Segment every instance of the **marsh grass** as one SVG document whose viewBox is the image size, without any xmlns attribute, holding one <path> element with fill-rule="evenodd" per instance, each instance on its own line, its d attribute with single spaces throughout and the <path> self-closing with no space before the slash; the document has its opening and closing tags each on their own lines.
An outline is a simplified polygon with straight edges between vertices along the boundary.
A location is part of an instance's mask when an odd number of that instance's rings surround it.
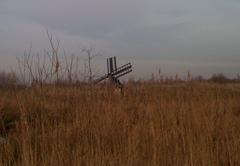
<svg viewBox="0 0 240 166">
<path fill-rule="evenodd" d="M 1 132 L 5 132 L 4 136 L 8 139 L 8 143 L 1 145 L 0 150 L 0 165 L 19 165 L 28 166 L 37 165 L 41 166 L 56 165 L 62 166 L 69 165 L 179 165 L 240 165 L 240 84 L 235 84 L 189 83 L 170 85 L 154 83 L 147 83 L 136 85 L 128 83 L 125 88 L 124 96 L 114 92 L 113 87 L 101 85 L 97 86 L 82 85 L 76 86 L 47 86 L 35 88 L 6 90 L 0 97 L 1 117 L 8 116 L 13 126 L 7 128 L 8 121 L 1 119 Z"/>
</svg>

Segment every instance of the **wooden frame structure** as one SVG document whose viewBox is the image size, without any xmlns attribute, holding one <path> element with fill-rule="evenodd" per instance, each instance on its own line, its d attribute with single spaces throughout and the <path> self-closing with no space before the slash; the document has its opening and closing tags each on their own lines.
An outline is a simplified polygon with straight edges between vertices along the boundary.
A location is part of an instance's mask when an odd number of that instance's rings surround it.
<svg viewBox="0 0 240 166">
<path fill-rule="evenodd" d="M 120 82 L 119 78 L 131 72 L 132 72 L 132 67 L 131 63 L 128 63 L 119 67 L 117 67 L 116 57 L 115 56 L 113 57 L 107 58 L 107 74 L 106 74 L 99 78 L 94 81 L 96 83 L 98 83 L 107 79 L 112 83 L 117 86 L 117 87 L 121 89 L 123 88 L 123 84 Z"/>
</svg>

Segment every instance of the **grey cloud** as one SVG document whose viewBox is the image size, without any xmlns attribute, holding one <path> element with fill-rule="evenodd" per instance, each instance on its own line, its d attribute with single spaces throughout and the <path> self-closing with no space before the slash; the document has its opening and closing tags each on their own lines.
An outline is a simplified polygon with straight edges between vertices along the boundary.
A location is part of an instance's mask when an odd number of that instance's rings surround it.
<svg viewBox="0 0 240 166">
<path fill-rule="evenodd" d="M 82 35 L 92 35 L 97 37 L 101 37 L 106 34 L 110 33 L 116 29 L 125 27 L 135 23 L 141 19 L 141 9 L 135 9 L 134 3 L 130 3 L 127 1 L 107 1 L 109 0 L 100 1 L 53 1 L 51 5 L 48 4 L 49 1 L 43 0 L 38 2 L 28 1 L 25 0 L 25 3 L 21 2 L 17 2 L 20 4 L 14 6 L 9 10 L 15 12 L 19 15 L 30 19 L 31 20 L 39 22 L 44 25 L 52 27 L 57 29 L 61 29 L 69 33 L 77 34 Z"/>
<path fill-rule="evenodd" d="M 199 62 L 216 61 L 218 64 L 226 61 L 240 61 L 240 56 L 238 56 L 240 49 L 238 45 L 240 41 L 240 36 L 238 32 L 240 25 L 239 14 L 240 16 L 240 2 L 235 0 L 156 0 L 67 0 L 42 0 L 38 1 L 28 0 L 6 0 L 0 2 L 0 20 L 10 26 L 14 26 L 23 28 L 31 27 L 31 34 L 39 33 L 39 29 L 49 28 L 57 31 L 64 36 L 75 40 L 76 37 L 84 39 L 90 39 L 110 48 L 113 54 L 125 57 L 129 56 L 135 59 L 150 59 L 182 61 Z M 0 26 L 0 36 L 4 34 L 5 38 L 10 31 L 6 26 Z M 11 19 L 7 20 L 2 18 L 11 16 L 15 20 L 25 20 L 25 25 L 20 26 L 18 21 L 10 23 Z M 12 35 L 8 35 L 9 39 L 15 40 L 16 44 L 21 42 Z M 0 43 L 4 43 L 3 39 L 0 39 Z M 226 64 L 226 69 L 233 70 L 228 67 Z M 22 30 L 17 30 L 18 34 Z"/>
</svg>

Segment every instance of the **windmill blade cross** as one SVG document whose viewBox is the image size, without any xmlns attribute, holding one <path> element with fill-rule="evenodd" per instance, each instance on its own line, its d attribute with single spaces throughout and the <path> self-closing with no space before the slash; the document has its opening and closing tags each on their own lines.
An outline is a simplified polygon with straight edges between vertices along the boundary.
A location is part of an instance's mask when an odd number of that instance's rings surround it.
<svg viewBox="0 0 240 166">
<path fill-rule="evenodd" d="M 122 88 L 122 85 L 118 79 L 119 78 L 131 72 L 132 72 L 132 67 L 131 63 L 128 63 L 119 67 L 117 67 L 116 57 L 111 57 L 107 59 L 107 74 L 106 74 L 101 77 L 100 77 L 93 82 L 98 83 L 104 80 L 109 79 L 110 79 L 112 83 L 113 83 L 119 87 L 120 84 Z"/>
</svg>

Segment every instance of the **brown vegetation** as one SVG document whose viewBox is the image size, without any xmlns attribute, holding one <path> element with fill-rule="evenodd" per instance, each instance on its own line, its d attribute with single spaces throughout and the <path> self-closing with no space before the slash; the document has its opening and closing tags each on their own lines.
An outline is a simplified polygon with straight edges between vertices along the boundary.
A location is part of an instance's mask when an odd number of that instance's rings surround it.
<svg viewBox="0 0 240 166">
<path fill-rule="evenodd" d="M 201 83 L 182 83 L 168 85 L 157 83 L 141 83 L 137 84 L 129 83 L 125 86 L 125 92 L 124 96 L 114 92 L 113 87 L 106 85 L 50 86 L 46 86 L 34 88 L 26 88 L 4 89 L 0 90 L 0 128 L 1 136 L 7 138 L 6 142 L 0 145 L 0 165 L 19 165 L 28 166 L 37 165 L 41 166 L 48 165 L 154 165 L 240 165 L 240 84 L 227 84 Z"/>
</svg>

